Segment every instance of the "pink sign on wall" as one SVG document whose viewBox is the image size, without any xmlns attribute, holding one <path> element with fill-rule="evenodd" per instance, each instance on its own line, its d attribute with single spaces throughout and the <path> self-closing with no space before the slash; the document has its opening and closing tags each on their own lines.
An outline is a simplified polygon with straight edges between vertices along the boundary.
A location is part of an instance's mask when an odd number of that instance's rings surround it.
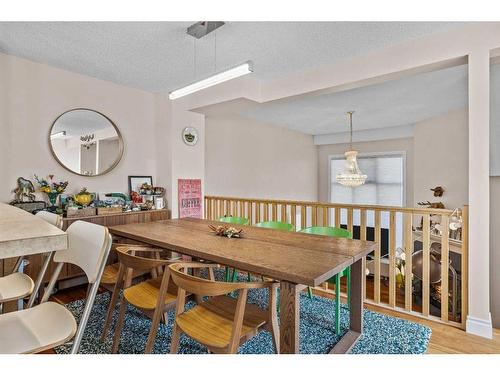
<svg viewBox="0 0 500 375">
<path fill-rule="evenodd" d="M 202 204 L 201 179 L 178 179 L 178 210 L 179 218 L 191 217 L 196 218 L 202 218 Z"/>
</svg>

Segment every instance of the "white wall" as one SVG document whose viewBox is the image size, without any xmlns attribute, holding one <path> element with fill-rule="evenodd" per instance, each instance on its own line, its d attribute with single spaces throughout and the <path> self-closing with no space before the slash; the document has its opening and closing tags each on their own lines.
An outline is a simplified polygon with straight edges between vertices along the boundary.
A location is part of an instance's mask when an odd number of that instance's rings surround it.
<svg viewBox="0 0 500 375">
<path fill-rule="evenodd" d="M 260 123 L 255 121 L 232 115 L 225 116 L 206 116 L 205 190 L 207 195 L 216 195 L 258 198 L 304 200 L 317 200 L 317 155 L 312 136 L 290 130 Z"/>
<path fill-rule="evenodd" d="M 68 192 L 77 192 L 81 187 L 86 187 L 91 191 L 128 191 L 127 175 L 156 175 L 155 122 L 156 118 L 154 94 L 77 74 L 5 54 L 0 54 L 0 67 L 3 80 L 0 89 L 0 96 L 6 100 L 0 100 L 1 126 L 0 162 L 3 182 L 0 187 L 0 201 L 10 201 L 13 197 L 11 191 L 15 186 L 17 177 L 33 178 L 33 173 L 43 176 L 54 174 L 56 179 L 66 179 L 70 182 Z M 78 176 L 64 169 L 51 155 L 48 138 L 50 127 L 57 116 L 66 111 L 78 107 L 94 109 L 103 113 L 113 120 L 120 130 L 124 139 L 125 149 L 123 157 L 117 167 L 104 176 L 92 177 Z"/>
<path fill-rule="evenodd" d="M 414 202 L 427 201 L 442 201 L 447 209 L 461 207 L 468 202 L 468 113 L 466 109 L 455 111 L 415 124 L 414 137 Z M 436 198 L 429 189 L 436 186 L 442 186 L 445 191 L 442 198 Z"/>
</svg>

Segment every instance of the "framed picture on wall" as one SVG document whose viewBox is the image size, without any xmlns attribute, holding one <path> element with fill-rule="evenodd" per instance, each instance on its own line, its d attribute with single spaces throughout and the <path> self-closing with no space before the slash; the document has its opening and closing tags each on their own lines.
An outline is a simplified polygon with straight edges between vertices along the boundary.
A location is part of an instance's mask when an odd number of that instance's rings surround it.
<svg viewBox="0 0 500 375">
<path fill-rule="evenodd" d="M 201 183 L 201 179 L 178 179 L 178 214 L 179 218 L 191 217 L 198 218 L 202 218 L 202 200 Z"/>
<path fill-rule="evenodd" d="M 153 186 L 153 181 L 152 176 L 128 176 L 129 192 L 130 195 L 133 191 L 134 192 L 140 193 L 141 187 L 144 184 L 148 184 L 149 186 Z"/>
</svg>

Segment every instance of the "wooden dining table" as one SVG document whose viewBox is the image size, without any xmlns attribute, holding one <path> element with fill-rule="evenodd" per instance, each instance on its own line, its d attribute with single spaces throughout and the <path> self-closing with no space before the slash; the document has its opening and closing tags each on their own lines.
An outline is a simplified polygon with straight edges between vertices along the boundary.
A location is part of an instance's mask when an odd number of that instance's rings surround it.
<svg viewBox="0 0 500 375">
<path fill-rule="evenodd" d="M 332 349 L 331 353 L 347 353 L 361 336 L 363 327 L 363 290 L 364 272 L 362 259 L 376 248 L 374 242 L 282 231 L 264 228 L 233 225 L 244 230 L 241 238 L 229 238 L 217 236 L 207 225 L 220 225 L 220 222 L 190 218 L 154 222 L 120 225 L 109 228 L 111 233 L 116 236 L 152 245 L 165 249 L 271 278 L 280 281 L 280 353 L 299 353 L 300 291 L 306 286 L 318 286 L 347 267 L 351 265 L 351 297 L 349 329 Z"/>
</svg>

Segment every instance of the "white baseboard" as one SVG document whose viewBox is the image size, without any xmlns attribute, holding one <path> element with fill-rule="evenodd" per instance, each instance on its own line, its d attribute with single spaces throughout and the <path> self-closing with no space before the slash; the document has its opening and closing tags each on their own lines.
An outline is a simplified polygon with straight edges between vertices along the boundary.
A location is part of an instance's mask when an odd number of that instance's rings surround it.
<svg viewBox="0 0 500 375">
<path fill-rule="evenodd" d="M 466 332 L 483 337 L 487 338 L 492 339 L 493 335 L 493 329 L 492 325 L 491 314 L 489 314 L 489 319 L 487 320 L 476 318 L 471 316 L 467 316 L 466 325 Z"/>
</svg>

